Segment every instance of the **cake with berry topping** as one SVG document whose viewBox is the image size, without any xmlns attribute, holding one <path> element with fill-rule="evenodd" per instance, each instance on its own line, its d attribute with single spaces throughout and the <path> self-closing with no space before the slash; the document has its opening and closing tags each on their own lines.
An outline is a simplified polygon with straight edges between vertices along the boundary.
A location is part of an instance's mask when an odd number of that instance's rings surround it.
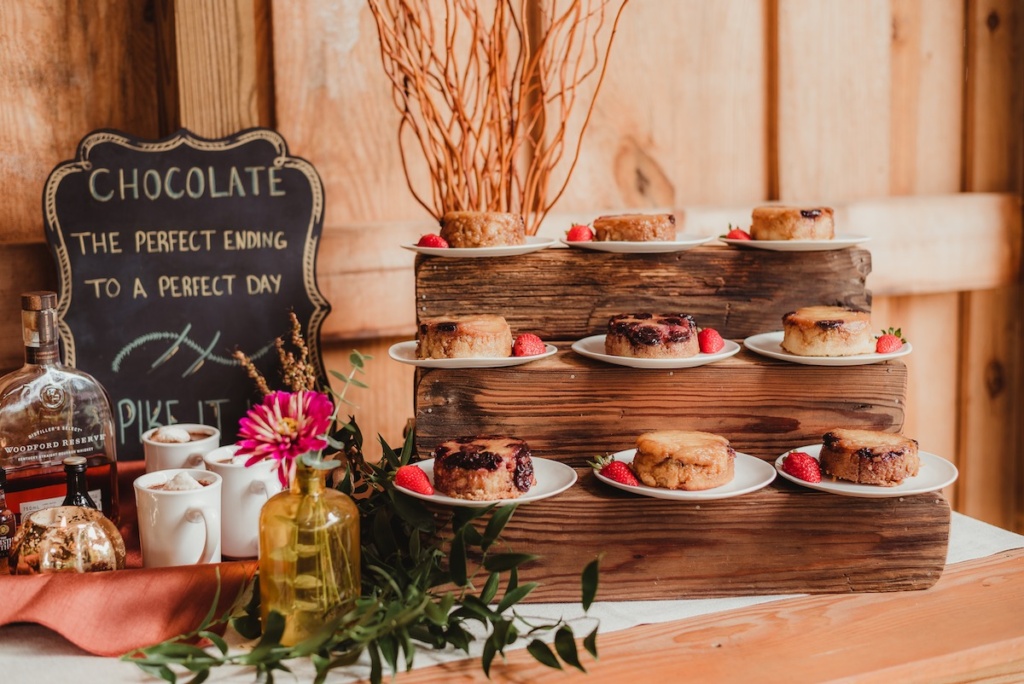
<svg viewBox="0 0 1024 684">
<path fill-rule="evenodd" d="M 826 207 L 803 208 L 773 205 L 757 207 L 753 210 L 750 234 L 754 240 L 830 240 L 834 238 L 834 210 Z"/>
<path fill-rule="evenodd" d="M 666 430 L 641 434 L 636 441 L 637 450 L 633 462 L 633 470 L 644 485 L 668 489 L 693 491 L 711 489 L 731 482 L 735 474 L 735 451 L 726 438 L 710 433 L 698 431 Z"/>
<path fill-rule="evenodd" d="M 798 356 L 838 357 L 872 353 L 876 347 L 871 331 L 870 314 L 836 306 L 811 306 L 798 309 L 783 315 L 783 338 L 781 345 L 784 350 Z"/>
<path fill-rule="evenodd" d="M 465 436 L 443 442 L 433 450 L 434 489 L 453 498 L 483 501 L 519 498 L 536 484 L 531 452 L 526 442 L 519 438 L 497 435 Z"/>
<path fill-rule="evenodd" d="M 513 342 L 510 328 L 505 318 L 497 315 L 482 314 L 478 315 L 436 317 L 422 320 L 417 328 L 416 349 L 417 358 L 425 359 L 484 358 L 502 358 L 511 356 Z"/>
<path fill-rule="evenodd" d="M 624 214 L 622 215 L 602 216 L 593 221 L 593 230 L 597 241 L 672 241 L 676 239 L 676 220 L 673 214 Z"/>
<path fill-rule="evenodd" d="M 670 314 L 632 313 L 615 315 L 609 319 L 605 341 L 605 352 L 609 355 L 639 358 L 664 359 L 692 357 L 699 353 L 698 330 L 693 318 L 686 314 Z"/>
<path fill-rule="evenodd" d="M 441 220 L 440 236 L 453 248 L 471 248 L 520 245 L 525 244 L 525 224 L 522 216 L 518 214 L 495 212 L 453 211 L 445 213 Z"/>
<path fill-rule="evenodd" d="M 862 484 L 885 486 L 897 486 L 906 478 L 916 476 L 921 468 L 917 441 L 899 434 L 861 429 L 834 429 L 824 434 L 819 460 L 822 473 L 841 479 Z"/>
</svg>

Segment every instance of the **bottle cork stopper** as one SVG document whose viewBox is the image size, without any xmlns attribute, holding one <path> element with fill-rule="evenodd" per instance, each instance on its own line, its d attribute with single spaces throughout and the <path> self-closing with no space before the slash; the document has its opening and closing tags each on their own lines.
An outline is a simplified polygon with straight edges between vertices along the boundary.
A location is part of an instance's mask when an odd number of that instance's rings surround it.
<svg viewBox="0 0 1024 684">
<path fill-rule="evenodd" d="M 21 294 L 22 309 L 26 311 L 43 311 L 57 308 L 57 294 L 51 291 L 34 291 Z"/>
</svg>

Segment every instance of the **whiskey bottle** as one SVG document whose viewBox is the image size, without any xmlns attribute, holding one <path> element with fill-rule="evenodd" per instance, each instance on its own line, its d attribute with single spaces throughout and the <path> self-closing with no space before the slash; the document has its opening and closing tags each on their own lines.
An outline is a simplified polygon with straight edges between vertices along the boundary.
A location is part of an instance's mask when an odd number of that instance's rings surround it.
<svg viewBox="0 0 1024 684">
<path fill-rule="evenodd" d="M 59 347 L 56 294 L 52 292 L 30 292 L 22 295 L 22 324 L 25 347 L 25 365 L 0 379 L 0 466 L 6 470 L 8 483 L 7 500 L 18 521 L 33 511 L 61 505 L 65 494 L 66 480 L 62 461 L 69 456 L 84 456 L 87 465 L 85 476 L 88 491 L 105 516 L 118 523 L 117 469 L 114 428 L 109 398 L 99 383 L 90 375 L 61 363 Z"/>
<path fill-rule="evenodd" d="M 6 481 L 5 469 L 0 468 L 0 575 L 9 574 L 8 560 L 12 542 L 16 532 L 16 523 L 14 513 L 8 508 L 5 497 Z"/>
<path fill-rule="evenodd" d="M 67 486 L 67 492 L 62 504 L 64 506 L 76 506 L 97 509 L 97 505 L 88 493 L 86 481 L 87 462 L 85 458 L 80 456 L 69 456 L 63 460 Z"/>
</svg>

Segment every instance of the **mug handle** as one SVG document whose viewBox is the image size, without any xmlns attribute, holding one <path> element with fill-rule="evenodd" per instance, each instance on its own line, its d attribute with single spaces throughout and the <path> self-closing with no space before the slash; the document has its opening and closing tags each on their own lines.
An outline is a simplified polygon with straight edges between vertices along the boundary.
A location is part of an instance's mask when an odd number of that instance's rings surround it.
<svg viewBox="0 0 1024 684">
<path fill-rule="evenodd" d="M 197 563 L 202 564 L 214 562 L 215 557 L 219 556 L 221 539 L 220 512 L 213 507 L 207 505 L 201 507 L 188 509 L 185 517 L 188 522 L 197 523 L 202 519 L 205 523 L 206 533 L 206 539 L 204 548 Z"/>
<path fill-rule="evenodd" d="M 268 485 L 270 481 L 268 480 L 255 480 L 250 483 L 249 491 L 254 494 L 262 493 L 267 501 L 271 496 L 270 488 Z"/>
</svg>

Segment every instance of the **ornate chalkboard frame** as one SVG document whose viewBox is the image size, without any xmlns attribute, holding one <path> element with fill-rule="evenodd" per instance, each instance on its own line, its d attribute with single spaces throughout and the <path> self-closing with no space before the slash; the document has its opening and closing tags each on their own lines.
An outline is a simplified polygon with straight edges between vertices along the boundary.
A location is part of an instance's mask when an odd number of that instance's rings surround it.
<svg viewBox="0 0 1024 684">
<path fill-rule="evenodd" d="M 319 344 L 320 329 L 331 308 L 317 285 L 315 266 L 324 213 L 323 182 L 309 161 L 290 155 L 281 134 L 257 127 L 220 139 L 204 139 L 185 129 L 159 141 L 142 141 L 116 130 L 98 130 L 83 137 L 74 160 L 61 163 L 50 174 L 42 197 L 46 234 L 59 276 L 59 318 L 65 362 L 93 375 L 108 389 L 117 420 L 119 458 L 141 458 L 140 435 L 152 426 L 176 422 L 202 422 L 220 427 L 224 443 L 233 441 L 238 420 L 256 398 L 251 381 L 230 354 L 238 348 L 250 355 L 268 378 L 276 377 L 278 363 L 272 341 L 289 333 L 288 311 L 298 316 L 315 370 L 325 377 Z"/>
</svg>

